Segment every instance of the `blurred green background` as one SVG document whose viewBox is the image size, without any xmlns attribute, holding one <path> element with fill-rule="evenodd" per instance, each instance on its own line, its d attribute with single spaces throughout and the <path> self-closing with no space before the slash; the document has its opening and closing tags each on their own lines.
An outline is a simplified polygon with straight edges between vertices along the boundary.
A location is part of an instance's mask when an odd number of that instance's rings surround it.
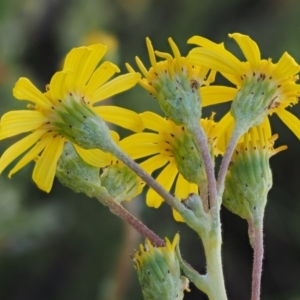
<svg viewBox="0 0 300 300">
<path fill-rule="evenodd" d="M 172 36 L 184 56 L 190 48 L 186 43 L 187 39 L 196 34 L 205 36 L 217 42 L 225 42 L 227 47 L 242 58 L 235 44 L 228 38 L 227 33 L 238 32 L 250 35 L 259 44 L 263 57 L 272 57 L 276 62 L 285 50 L 300 63 L 300 2 L 296 0 L 205 0 L 199 1 L 183 0 L 1 0 L 0 5 L 0 115 L 12 109 L 24 108 L 24 102 L 14 100 L 11 91 L 19 76 L 29 77 L 42 91 L 56 70 L 60 69 L 65 54 L 73 47 L 96 42 L 107 43 L 110 48 L 109 57 L 125 72 L 124 62 L 128 62 L 135 66 L 134 58 L 136 54 L 149 66 L 144 37 L 150 37 L 156 49 L 170 52 L 166 39 Z M 50 195 L 38 190 L 31 180 L 32 164 L 16 174 L 10 181 L 7 177 L 7 169 L 0 178 L 0 300 L 60 300 L 64 299 L 115 300 L 142 300 L 136 276 L 129 256 L 142 240 L 138 234 L 126 226 L 95 200 L 70 191 L 56 181 Z M 299 165 L 300 142 L 274 115 L 271 119 L 274 130 L 281 135 L 277 145 L 287 144 L 289 149 L 271 159 L 274 179 L 274 186 L 269 195 L 265 221 L 265 254 L 262 284 L 262 300 L 300 300 L 300 183 Z M 223 260 L 227 291 L 230 300 L 250 299 L 252 252 L 248 242 L 246 223 L 223 208 L 222 212 L 223 232 Z M 143 196 L 129 203 L 127 207 L 162 237 L 167 236 L 171 238 L 179 231 L 181 235 L 181 247 L 184 258 L 200 272 L 205 272 L 205 260 L 201 244 L 197 236 L 183 224 L 174 223 L 169 207 L 164 205 L 158 210 L 146 208 Z M 157 103 L 139 86 L 130 91 L 115 97 L 112 102 L 141 112 L 151 110 L 161 113 Z M 213 109 L 219 119 L 229 107 L 228 106 L 212 107 L 203 112 L 208 117 Z M 205 295 L 198 291 L 192 285 L 192 292 L 187 294 L 185 299 L 207 299 Z M 1 153 L 17 139 L 11 139 L 0 143 Z M 296 106 L 292 111 L 300 118 L 300 107 Z"/>
</svg>

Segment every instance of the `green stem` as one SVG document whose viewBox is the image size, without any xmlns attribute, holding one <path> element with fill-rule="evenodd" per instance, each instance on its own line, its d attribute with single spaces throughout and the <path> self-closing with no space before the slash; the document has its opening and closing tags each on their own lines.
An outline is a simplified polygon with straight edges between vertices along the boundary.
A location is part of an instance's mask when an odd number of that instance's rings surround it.
<svg viewBox="0 0 300 300">
<path fill-rule="evenodd" d="M 179 260 L 180 266 L 181 269 L 191 282 L 193 282 L 196 287 L 200 290 L 207 294 L 208 294 L 209 286 L 208 288 L 207 281 L 207 277 L 208 276 L 199 274 L 197 271 L 184 260 L 182 259 L 179 247 L 177 244 L 176 250 L 177 256 Z"/>
<path fill-rule="evenodd" d="M 207 294 L 210 300 L 227 300 L 227 298 L 224 281 L 223 270 L 222 268 L 221 249 L 222 240 L 221 235 L 221 226 L 219 226 L 215 232 L 211 232 L 207 237 L 202 239 L 204 247 L 206 257 L 207 265 L 207 283 L 209 287 Z"/>
</svg>

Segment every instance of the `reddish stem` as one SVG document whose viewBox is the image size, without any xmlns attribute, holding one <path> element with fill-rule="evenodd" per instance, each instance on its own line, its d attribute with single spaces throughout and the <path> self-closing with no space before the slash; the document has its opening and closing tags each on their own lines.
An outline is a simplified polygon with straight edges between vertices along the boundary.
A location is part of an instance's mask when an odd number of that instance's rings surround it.
<svg viewBox="0 0 300 300">
<path fill-rule="evenodd" d="M 261 223 L 259 226 L 255 226 L 252 221 L 249 221 L 249 227 L 250 239 L 252 247 L 254 251 L 253 269 L 252 272 L 252 293 L 251 300 L 260 300 L 261 282 L 262 269 L 263 259 L 264 250 L 263 243 L 263 227 Z"/>
<path fill-rule="evenodd" d="M 110 208 L 110 211 L 122 219 L 127 223 L 137 230 L 139 232 L 153 244 L 160 247 L 165 246 L 165 242 L 160 238 L 151 230 L 145 225 L 131 214 L 122 206 L 118 203 L 108 194 L 104 192 L 101 192 L 97 197 L 99 201 Z"/>
</svg>

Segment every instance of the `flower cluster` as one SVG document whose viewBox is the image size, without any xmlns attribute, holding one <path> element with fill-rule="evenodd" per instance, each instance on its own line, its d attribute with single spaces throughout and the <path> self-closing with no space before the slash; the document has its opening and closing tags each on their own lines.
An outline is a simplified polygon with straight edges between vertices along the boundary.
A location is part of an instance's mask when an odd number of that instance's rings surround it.
<svg viewBox="0 0 300 300">
<path fill-rule="evenodd" d="M 249 36 L 235 33 L 229 35 L 238 44 L 246 59 L 241 61 L 223 46 L 203 37 L 193 36 L 188 43 L 197 45 L 184 57 L 172 39 L 168 40 L 173 54 L 155 51 L 148 37 L 146 41 L 151 65 L 148 70 L 137 56 L 135 60 L 142 75 L 127 64 L 128 73 L 109 80 L 120 68 L 108 61 L 100 63 L 107 50 L 106 46 L 99 44 L 72 49 L 67 55 L 62 70 L 54 74 L 44 92 L 38 90 L 28 78 L 20 78 L 13 89 L 14 98 L 29 101 L 27 109 L 8 112 L 2 116 L 0 124 L 0 140 L 23 134 L 27 134 L 7 149 L 0 158 L 0 173 L 19 157 L 23 155 L 9 173 L 10 177 L 30 162 L 35 162 L 32 178 L 40 189 L 50 193 L 55 176 L 64 184 L 76 192 L 82 192 L 91 197 L 95 197 L 113 213 L 125 220 L 147 237 L 146 244 L 135 253 L 134 260 L 145 299 L 182 299 L 184 290 L 188 290 L 188 280 L 179 273 L 181 268 L 210 299 L 226 300 L 221 260 L 221 234 L 220 209 L 221 203 L 231 211 L 248 221 L 250 242 L 254 250 L 253 292 L 252 299 L 259 299 L 259 286 L 263 253 L 262 232 L 263 217 L 268 192 L 272 185 L 272 175 L 269 163 L 270 157 L 288 147 L 282 146 L 275 149 L 274 144 L 279 135 L 272 134 L 269 116 L 276 114 L 300 140 L 300 120 L 287 109 L 298 103 L 300 87 L 297 83 L 300 67 L 286 51 L 277 62 L 261 58 L 259 47 Z M 158 208 L 164 200 L 171 206 L 175 220 L 185 222 L 202 238 L 207 264 L 207 274 L 201 276 L 181 259 L 178 243 L 179 235 L 175 236 L 173 243 L 162 240 L 128 212 L 120 203 L 125 200 L 130 200 L 141 193 L 146 183 L 150 186 L 145 197 L 148 206 Z M 158 101 L 164 116 L 147 111 L 140 114 L 117 106 L 98 106 L 100 102 L 133 87 L 138 83 Z M 214 112 L 204 117 L 202 107 L 232 101 L 230 110 L 216 122 Z M 116 132 L 110 130 L 106 122 L 112 123 L 135 132 L 121 140 Z M 213 84 L 217 73 L 221 74 L 231 86 Z M 222 156 L 218 177 L 215 177 L 215 157 Z"/>
</svg>

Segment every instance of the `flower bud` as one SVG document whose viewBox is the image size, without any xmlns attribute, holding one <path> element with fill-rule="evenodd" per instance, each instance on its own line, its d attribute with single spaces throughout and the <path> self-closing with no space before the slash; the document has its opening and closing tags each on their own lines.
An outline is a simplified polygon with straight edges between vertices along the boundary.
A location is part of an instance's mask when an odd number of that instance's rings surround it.
<svg viewBox="0 0 300 300">
<path fill-rule="evenodd" d="M 134 256 L 135 267 L 138 274 L 138 278 L 142 288 L 143 295 L 145 300 L 182 300 L 184 295 L 184 290 L 189 291 L 188 286 L 188 279 L 185 277 L 180 275 L 180 265 L 175 251 L 180 235 L 176 234 L 172 244 L 167 238 L 165 247 L 155 247 L 147 239 L 145 245 L 140 245 L 140 251 L 137 251 Z"/>
<path fill-rule="evenodd" d="M 109 194 L 113 197 L 115 201 L 120 202 L 125 200 L 129 201 L 130 200 L 139 194 L 140 194 L 145 184 L 137 175 L 126 166 L 122 163 L 117 160 L 114 162 L 112 164 L 104 168 L 101 175 L 100 174 L 101 185 L 106 188 Z"/>
<path fill-rule="evenodd" d="M 56 172 L 56 176 L 61 183 L 76 192 L 81 192 L 85 194 L 90 197 L 94 197 L 98 192 L 101 186 L 99 176 L 99 168 L 90 165 L 85 162 L 77 153 L 73 146 L 71 142 L 66 142 L 62 153 L 58 161 Z"/>
<path fill-rule="evenodd" d="M 287 148 L 286 146 L 282 146 L 276 149 L 273 148 L 274 142 L 278 136 L 274 134 L 271 138 L 266 136 L 263 125 L 249 129 L 251 130 L 248 133 L 244 135 L 242 142 L 238 144 L 232 157 L 232 160 L 228 170 L 225 182 L 225 189 L 223 197 L 223 205 L 228 209 L 242 218 L 248 220 L 252 219 L 256 220 L 262 216 L 265 208 L 268 192 L 272 186 L 272 174 L 269 163 L 269 160 L 271 156 Z"/>
</svg>

